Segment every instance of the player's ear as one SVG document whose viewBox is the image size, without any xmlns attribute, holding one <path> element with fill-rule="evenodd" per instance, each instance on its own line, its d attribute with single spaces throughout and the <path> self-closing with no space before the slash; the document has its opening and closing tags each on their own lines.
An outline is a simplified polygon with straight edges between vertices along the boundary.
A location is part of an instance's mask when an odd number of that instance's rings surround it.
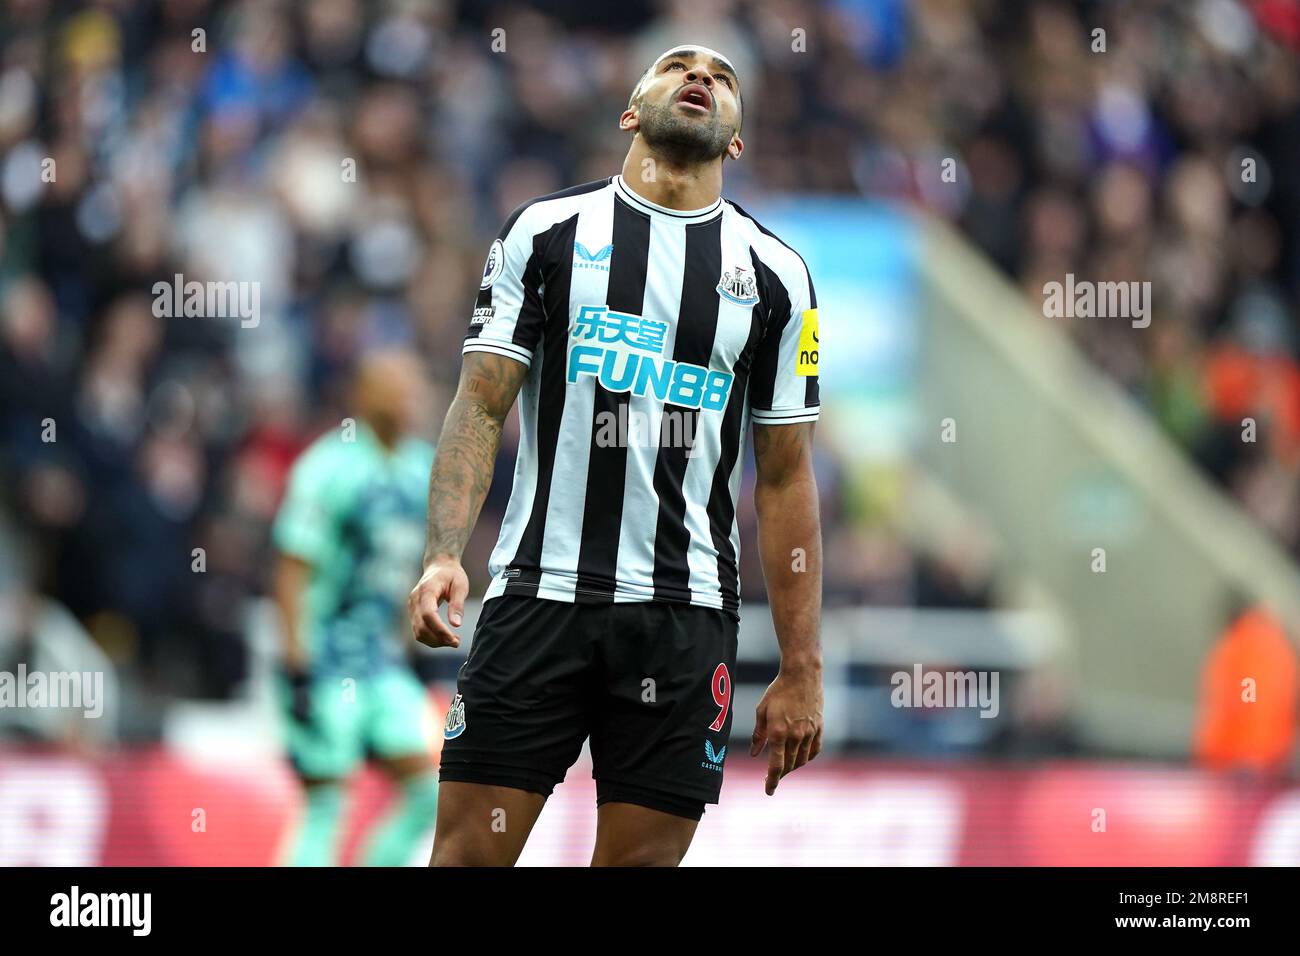
<svg viewBox="0 0 1300 956">
<path fill-rule="evenodd" d="M 738 134 L 734 134 L 726 150 L 728 156 L 734 160 L 738 160 L 741 156 L 744 150 L 744 145 L 743 141 Z"/>
<path fill-rule="evenodd" d="M 624 131 L 636 132 L 639 131 L 639 116 L 636 107 L 630 107 L 622 113 L 619 122 L 619 128 Z"/>
</svg>

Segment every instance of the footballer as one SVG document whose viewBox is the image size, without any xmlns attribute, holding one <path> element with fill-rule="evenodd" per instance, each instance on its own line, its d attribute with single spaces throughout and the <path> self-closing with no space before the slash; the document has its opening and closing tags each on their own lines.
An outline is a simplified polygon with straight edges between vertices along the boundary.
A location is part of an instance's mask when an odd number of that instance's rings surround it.
<svg viewBox="0 0 1300 956">
<path fill-rule="evenodd" d="M 632 141 L 620 174 L 532 200 L 515 209 L 491 246 L 465 338 L 458 392 L 449 410 L 431 471 L 423 574 L 407 599 L 413 633 L 422 644 L 455 647 L 469 586 L 460 560 L 490 483 L 504 420 L 518 401 L 521 433 L 512 492 L 489 567 L 492 577 L 445 727 L 433 865 L 513 865 L 546 801 L 589 739 L 598 804 L 593 865 L 678 865 L 708 804 L 718 802 L 728 747 L 739 620 L 737 507 L 746 433 L 752 423 L 761 560 L 781 655 L 780 670 L 758 705 L 751 754 L 769 748 L 766 791 L 819 753 L 823 728 L 820 641 L 821 543 L 811 444 L 819 411 L 817 302 L 802 257 L 721 194 L 724 161 L 743 157 L 741 80 L 725 55 L 686 44 L 661 55 L 640 78 L 618 123 Z M 648 437 L 622 424 L 649 421 Z M 792 553 L 806 554 L 806 567 L 793 571 Z"/>
<path fill-rule="evenodd" d="M 361 358 L 352 383 L 357 419 L 320 437 L 296 461 L 272 532 L 276 555 L 274 594 L 281 618 L 282 666 L 278 689 L 289 757 L 305 789 L 305 807 L 286 859 L 293 866 L 327 866 L 337 863 L 346 779 L 370 756 L 397 785 L 397 797 L 388 814 L 367 837 L 360 860 L 366 865 L 404 866 L 436 813 L 437 789 L 425 727 L 427 704 L 423 686 L 408 665 L 409 640 L 401 617 L 411 574 L 419 568 L 424 536 L 426 486 L 434 448 L 411 433 L 427 399 L 424 370 L 414 354 L 396 349 L 375 351 Z"/>
</svg>

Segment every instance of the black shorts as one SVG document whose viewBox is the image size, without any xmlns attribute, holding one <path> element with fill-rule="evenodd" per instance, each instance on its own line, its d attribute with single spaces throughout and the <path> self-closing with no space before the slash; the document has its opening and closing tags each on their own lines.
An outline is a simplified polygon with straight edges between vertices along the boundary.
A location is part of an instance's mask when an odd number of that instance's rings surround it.
<svg viewBox="0 0 1300 956">
<path fill-rule="evenodd" d="M 706 803 L 718 803 L 732 716 L 732 684 L 739 622 L 726 611 L 668 603 L 575 604 L 506 594 L 485 602 L 467 661 L 460 669 L 457 690 L 444 732 L 441 779 L 513 787 L 548 796 L 580 755 L 583 742 L 589 737 L 599 803 L 626 802 L 698 820 Z"/>
</svg>

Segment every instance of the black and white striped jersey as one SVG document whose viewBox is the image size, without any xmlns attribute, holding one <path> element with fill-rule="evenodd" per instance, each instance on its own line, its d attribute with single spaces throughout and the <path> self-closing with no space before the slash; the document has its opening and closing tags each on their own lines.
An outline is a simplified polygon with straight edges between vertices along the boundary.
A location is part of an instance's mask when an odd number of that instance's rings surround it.
<svg viewBox="0 0 1300 956">
<path fill-rule="evenodd" d="M 817 300 L 802 258 L 733 203 L 720 199 L 702 210 L 678 211 L 646 202 L 617 176 L 535 199 L 514 211 L 490 249 L 463 351 L 502 354 L 530 367 L 519 397 L 521 432 L 513 488 L 490 566 L 492 580 L 484 598 L 515 594 L 583 603 L 662 600 L 739 611 L 737 500 L 747 422 L 775 425 L 814 421 L 819 416 Z"/>
</svg>

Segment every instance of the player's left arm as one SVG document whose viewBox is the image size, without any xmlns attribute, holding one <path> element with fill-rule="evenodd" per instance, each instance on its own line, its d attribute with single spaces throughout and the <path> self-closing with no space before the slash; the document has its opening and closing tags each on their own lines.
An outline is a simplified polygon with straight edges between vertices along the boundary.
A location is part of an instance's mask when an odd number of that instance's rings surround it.
<svg viewBox="0 0 1300 956">
<path fill-rule="evenodd" d="M 816 292 L 803 260 L 769 247 L 773 266 L 767 288 L 772 308 L 767 329 L 757 350 L 748 387 L 753 424 L 757 479 L 754 497 L 758 515 L 760 555 L 781 655 L 780 670 L 758 705 L 751 754 L 757 756 L 765 745 L 770 746 L 765 792 L 773 794 L 781 778 L 815 757 L 821 749 L 823 696 L 820 633 L 822 555 L 818 499 L 813 466 L 813 432 L 820 408 L 818 373 L 819 341 Z"/>
<path fill-rule="evenodd" d="M 771 745 L 765 791 L 773 795 L 781 778 L 814 758 L 821 750 L 823 721 L 822 660 L 820 640 L 821 584 L 822 555 L 818 495 L 812 463 L 813 421 L 782 425 L 754 425 L 754 444 L 757 469 L 755 500 L 758 522 L 760 556 L 781 656 L 780 670 L 758 705 L 750 755 L 757 756 L 765 745 Z"/>
</svg>

